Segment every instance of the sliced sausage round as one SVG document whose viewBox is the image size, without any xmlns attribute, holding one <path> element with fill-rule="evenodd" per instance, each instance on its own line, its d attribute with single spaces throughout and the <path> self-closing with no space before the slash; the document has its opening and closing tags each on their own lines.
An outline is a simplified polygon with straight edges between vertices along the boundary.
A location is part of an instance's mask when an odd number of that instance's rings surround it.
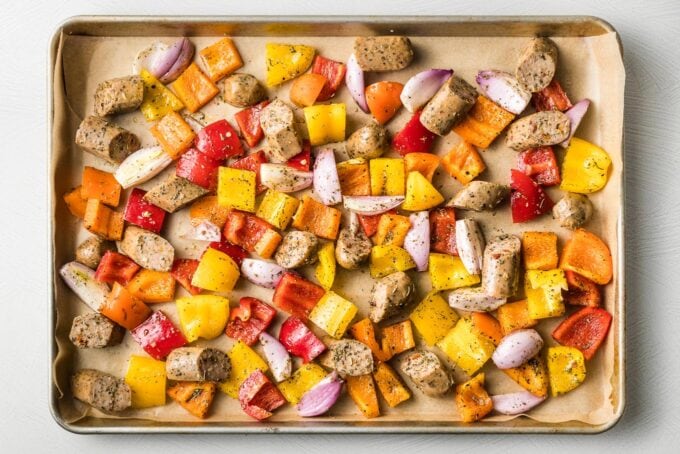
<svg viewBox="0 0 680 454">
<path fill-rule="evenodd" d="M 137 136 L 123 128 L 111 123 L 100 117 L 96 116 L 88 116 L 81 123 L 76 133 L 75 143 L 89 153 L 104 159 L 112 163 L 119 163 L 132 153 L 140 148 L 141 144 Z"/>
<path fill-rule="evenodd" d="M 361 69 L 365 71 L 395 71 L 400 70 L 408 66 L 412 61 L 414 54 L 412 46 L 409 38 L 402 36 L 374 36 L 370 37 L 356 37 L 354 44 L 354 54 Z"/>
<path fill-rule="evenodd" d="M 115 251 L 115 244 L 112 242 L 93 235 L 84 241 L 77 247 L 75 257 L 76 257 L 76 261 L 92 269 L 96 269 L 106 251 Z"/>
<path fill-rule="evenodd" d="M 125 332 L 123 328 L 99 313 L 91 312 L 74 317 L 69 337 L 72 343 L 78 348 L 103 348 L 120 344 L 124 336 Z"/>
<path fill-rule="evenodd" d="M 160 182 L 150 189 L 144 196 L 144 200 L 149 202 L 157 206 L 170 213 L 173 213 L 183 207 L 210 192 L 202 187 L 197 185 L 186 179 L 178 176 L 174 172 L 164 180 Z"/>
<path fill-rule="evenodd" d="M 559 222 L 560 226 L 571 229 L 575 229 L 586 223 L 591 217 L 593 213 L 593 206 L 587 196 L 581 194 L 571 193 L 567 193 L 553 208 L 553 218 Z"/>
<path fill-rule="evenodd" d="M 247 107 L 256 104 L 265 98 L 266 94 L 263 88 L 257 79 L 253 75 L 241 73 L 236 73 L 226 78 L 223 84 L 222 96 L 225 102 L 236 107 Z"/>
<path fill-rule="evenodd" d="M 521 243 L 520 239 L 513 235 L 504 235 L 496 238 L 487 244 L 484 253 L 482 276 L 482 287 L 485 294 L 495 298 L 507 298 L 516 294 L 519 280 L 519 274 Z"/>
<path fill-rule="evenodd" d="M 295 127 L 294 115 L 292 109 L 279 99 L 275 99 L 261 111 L 260 121 L 264 134 L 267 139 L 267 147 L 264 151 L 268 154 L 269 161 L 276 163 L 281 163 L 285 162 L 302 151 L 301 141 L 297 134 Z"/>
<path fill-rule="evenodd" d="M 429 396 L 440 396 L 448 391 L 452 383 L 451 378 L 444 368 L 438 357 L 433 353 L 428 351 L 417 349 L 406 354 L 401 364 L 401 368 L 404 374 L 407 375 L 421 392 Z"/>
<path fill-rule="evenodd" d="M 369 317 L 374 323 L 378 323 L 384 320 L 397 315 L 403 310 L 409 306 L 413 299 L 415 288 L 411 279 L 405 272 L 396 272 L 380 279 L 373 286 L 369 299 Z"/>
<path fill-rule="evenodd" d="M 296 268 L 314 263 L 317 257 L 318 244 L 318 240 L 316 236 L 310 232 L 296 231 L 291 231 L 285 234 L 281 243 L 276 252 L 275 257 L 276 262 L 282 267 L 288 269 Z"/>
<path fill-rule="evenodd" d="M 511 148 L 518 151 L 524 150 L 530 148 L 536 148 L 558 144 L 566 140 L 569 136 L 571 128 L 571 122 L 568 116 L 562 112 L 555 110 L 537 112 L 522 118 L 512 123 L 508 129 L 506 137 L 506 145 Z"/>
<path fill-rule="evenodd" d="M 508 186 L 495 183 L 476 180 L 469 183 L 454 196 L 447 204 L 447 206 L 452 206 L 456 208 L 476 211 L 478 212 L 488 210 L 492 210 L 507 197 L 510 191 Z"/>
<path fill-rule="evenodd" d="M 362 229 L 352 229 L 346 226 L 339 233 L 336 245 L 335 254 L 337 263 L 342 267 L 350 270 L 359 268 L 360 265 L 367 260 L 370 255 L 372 244 L 371 240 L 366 236 Z"/>
<path fill-rule="evenodd" d="M 95 111 L 98 116 L 103 116 L 129 112 L 136 110 L 141 104 L 143 100 L 144 86 L 140 76 L 135 75 L 107 80 L 98 85 L 94 95 Z"/>
<path fill-rule="evenodd" d="M 520 57 L 516 71 L 516 78 L 525 89 L 533 93 L 538 92 L 542 90 L 549 85 L 555 75 L 557 63 L 558 51 L 556 44 L 551 40 L 547 38 L 534 38 L 525 46 Z"/>
<path fill-rule="evenodd" d="M 182 347 L 174 350 L 169 354 L 166 360 L 166 373 L 168 378 L 172 380 L 195 381 L 222 381 L 228 378 L 231 371 L 231 363 L 229 357 L 221 351 L 213 348 L 187 347 Z"/>
<path fill-rule="evenodd" d="M 117 412 L 127 409 L 131 406 L 131 389 L 123 380 L 98 370 L 90 369 L 83 369 L 76 372 L 72 377 L 71 383 L 73 394 L 75 398 L 92 406 L 106 413 Z"/>
<path fill-rule="evenodd" d="M 159 235 L 135 226 L 128 226 L 119 245 L 121 251 L 142 267 L 150 270 L 167 272 L 171 270 L 174 259 L 174 248 L 169 242 Z"/>
<path fill-rule="evenodd" d="M 374 366 L 372 352 L 368 347 L 359 341 L 346 339 L 331 343 L 330 349 L 330 356 L 333 367 L 341 376 L 358 376 L 372 373 Z"/>
<path fill-rule="evenodd" d="M 475 103 L 478 95 L 476 89 L 460 77 L 453 75 L 444 83 L 425 106 L 421 114 L 420 119 L 423 126 L 431 132 L 441 136 L 446 135 L 456 123 L 463 119 Z"/>
<path fill-rule="evenodd" d="M 360 158 L 371 159 L 379 157 L 389 150 L 390 146 L 387 131 L 384 127 L 374 123 L 372 123 L 362 127 L 351 134 L 346 143 L 346 150 L 350 159 Z"/>
</svg>

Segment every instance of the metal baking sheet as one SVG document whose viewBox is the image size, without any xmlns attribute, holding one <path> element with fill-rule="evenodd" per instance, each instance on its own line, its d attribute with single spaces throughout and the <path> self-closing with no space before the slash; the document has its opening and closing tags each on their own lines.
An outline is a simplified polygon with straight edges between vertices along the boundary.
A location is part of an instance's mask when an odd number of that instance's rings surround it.
<svg viewBox="0 0 680 454">
<path fill-rule="evenodd" d="M 622 134 L 623 126 L 623 72 L 620 43 L 614 29 L 602 19 L 590 17 L 288 17 L 273 19 L 269 17 L 108 17 L 76 17 L 68 20 L 55 30 L 49 52 L 49 97 L 48 114 L 50 170 L 50 198 L 49 229 L 52 247 L 48 271 L 50 294 L 50 408 L 55 419 L 65 429 L 79 433 L 163 433 L 172 432 L 205 433 L 338 432 L 446 433 L 473 432 L 518 433 L 597 433 L 612 427 L 622 415 L 625 402 L 624 302 L 625 298 L 623 212 L 624 191 Z M 61 194 L 70 181 L 70 176 L 82 167 L 80 152 L 71 142 L 79 119 L 78 108 L 67 95 L 68 85 L 64 79 L 65 63 L 62 45 L 65 37 L 102 39 L 189 36 L 197 39 L 230 35 L 239 41 L 313 37 L 320 40 L 336 37 L 337 42 L 357 35 L 399 34 L 440 43 L 448 39 L 463 43 L 488 41 L 492 50 L 494 39 L 524 38 L 539 35 L 562 39 L 601 39 L 616 43 L 603 58 L 594 58 L 594 68 L 579 68 L 581 72 L 599 71 L 606 66 L 609 79 L 618 82 L 605 86 L 597 76 L 588 91 L 597 90 L 599 96 L 615 103 L 620 109 L 597 110 L 595 115 L 607 115 L 607 134 L 613 145 L 606 148 L 614 159 L 614 170 L 608 185 L 611 189 L 602 200 L 593 200 L 603 213 L 602 221 L 615 258 L 615 280 L 607 289 L 607 308 L 614 314 L 614 322 L 603 352 L 612 372 L 606 383 L 607 416 L 593 424 L 576 419 L 557 422 L 523 417 L 503 420 L 497 418 L 469 425 L 453 420 L 448 413 L 424 413 L 425 400 L 409 406 L 405 410 L 367 421 L 356 410 L 354 417 L 343 414 L 310 420 L 290 417 L 276 418 L 261 423 L 248 420 L 246 416 L 201 421 L 184 418 L 180 420 L 155 420 L 151 418 L 104 418 L 95 414 L 75 419 L 65 413 L 65 403 L 72 399 L 63 382 L 75 365 L 74 355 L 60 351 L 65 336 L 59 308 L 66 300 L 75 301 L 66 291 L 58 276 L 58 267 L 72 258 L 73 245 L 81 227 L 65 215 Z M 602 139 L 599 125 L 588 130 L 593 140 Z M 450 394 L 445 399 L 452 408 L 454 399 Z M 348 117 L 351 132 L 357 125 Z M 569 91 L 570 80 L 561 80 Z M 393 122 L 402 125 L 404 117 Z M 249 53 L 246 58 L 258 58 Z"/>
</svg>

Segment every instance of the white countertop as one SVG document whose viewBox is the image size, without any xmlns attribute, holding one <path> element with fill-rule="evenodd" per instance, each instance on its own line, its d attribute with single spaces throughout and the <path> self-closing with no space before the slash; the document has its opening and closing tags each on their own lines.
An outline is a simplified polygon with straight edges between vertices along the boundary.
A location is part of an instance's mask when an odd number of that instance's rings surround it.
<svg viewBox="0 0 680 454">
<path fill-rule="evenodd" d="M 3 322 L 0 331 L 0 351 L 6 362 L 0 373 L 0 407 L 4 416 L 0 425 L 0 452 L 148 452 L 181 453 L 219 452 L 336 453 L 379 451 L 392 453 L 435 452 L 519 453 L 540 452 L 680 452 L 680 362 L 678 358 L 680 323 L 680 245 L 675 236 L 680 234 L 680 4 L 677 0 L 636 2 L 580 0 L 554 2 L 525 0 L 391 1 L 344 0 L 340 2 L 300 1 L 231 1 L 83 0 L 5 1 L 0 16 L 0 55 L 5 63 L 0 78 L 0 116 L 2 127 L 0 178 L 5 192 L 0 199 L 0 304 Z M 224 436 L 84 436 L 68 433 L 55 424 L 48 411 L 47 354 L 47 289 L 45 267 L 48 245 L 45 217 L 47 212 L 46 85 L 47 43 L 55 27 L 67 17 L 86 14 L 107 15 L 142 14 L 210 15 L 380 14 L 409 15 L 596 15 L 610 22 L 622 36 L 627 74 L 626 113 L 627 242 L 628 402 L 624 418 L 611 430 L 598 436 L 508 436 L 414 435 L 410 436 L 276 435 Z"/>
</svg>

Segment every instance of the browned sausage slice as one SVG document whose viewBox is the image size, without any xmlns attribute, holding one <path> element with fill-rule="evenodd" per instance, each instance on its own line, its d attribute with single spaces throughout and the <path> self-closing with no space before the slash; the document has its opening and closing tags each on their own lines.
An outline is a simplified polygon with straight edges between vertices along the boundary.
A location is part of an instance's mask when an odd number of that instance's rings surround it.
<svg viewBox="0 0 680 454">
<path fill-rule="evenodd" d="M 135 75 L 107 80 L 99 84 L 95 92 L 94 98 L 95 102 L 95 111 L 98 116 L 103 116 L 129 112 L 133 111 L 141 105 L 143 99 L 144 87 L 141 77 Z"/>
<path fill-rule="evenodd" d="M 106 251 L 110 250 L 115 252 L 115 246 L 112 242 L 93 235 L 84 241 L 77 247 L 75 257 L 76 255 L 76 261 L 92 269 L 96 269 Z"/>
<path fill-rule="evenodd" d="M 513 235 L 503 235 L 494 239 L 486 245 L 484 253 L 482 275 L 482 289 L 486 295 L 496 298 L 507 298 L 516 294 L 518 289 L 520 260 L 521 242 L 519 238 Z"/>
<path fill-rule="evenodd" d="M 265 98 L 266 94 L 263 88 L 257 79 L 249 74 L 237 73 L 227 77 L 223 83 L 223 89 L 222 96 L 225 102 L 236 107 L 246 107 L 254 105 Z"/>
<path fill-rule="evenodd" d="M 563 142 L 569 137 L 571 126 L 571 122 L 568 116 L 561 112 L 556 110 L 537 112 L 520 119 L 511 124 L 507 132 L 506 139 L 506 145 L 515 150 L 520 151 L 529 148 L 534 148 L 553 145 Z"/>
<path fill-rule="evenodd" d="M 414 54 L 412 46 L 409 38 L 402 36 L 376 36 L 372 37 L 357 37 L 354 44 L 354 53 L 358 63 L 362 70 L 367 71 L 393 71 L 400 70 L 407 67 L 412 61 Z"/>
<path fill-rule="evenodd" d="M 520 57 L 516 71 L 516 78 L 525 89 L 531 92 L 539 92 L 549 85 L 555 75 L 557 63 L 558 51 L 557 47 L 553 41 L 547 38 L 534 38 L 525 46 Z"/>
<path fill-rule="evenodd" d="M 384 320 L 399 314 L 404 309 L 410 305 L 415 289 L 413 282 L 407 274 L 403 272 L 396 272 L 380 279 L 373 286 L 369 300 L 369 317 L 374 323 L 378 323 Z"/>
<path fill-rule="evenodd" d="M 439 396 L 447 392 L 453 382 L 444 368 L 439 359 L 434 353 L 419 349 L 408 353 L 404 358 L 401 364 L 401 369 L 423 393 L 429 396 Z"/>
<path fill-rule="evenodd" d="M 423 126 L 430 131 L 438 135 L 442 136 L 447 134 L 455 124 L 462 120 L 475 103 L 478 95 L 474 87 L 461 78 L 453 75 L 444 83 L 425 106 L 421 114 L 420 120 Z"/>
<path fill-rule="evenodd" d="M 386 129 L 378 124 L 368 124 L 351 134 L 346 143 L 346 150 L 350 159 L 359 158 L 372 159 L 380 156 L 389 150 L 390 146 Z"/>
<path fill-rule="evenodd" d="M 286 233 L 275 255 L 276 262 L 282 267 L 287 269 L 291 269 L 314 263 L 317 257 L 318 241 L 317 237 L 313 234 L 309 232 L 297 231 L 291 231 Z"/>
<path fill-rule="evenodd" d="M 171 270 L 174 259 L 174 248 L 166 239 L 154 233 L 138 227 L 130 225 L 126 229 L 122 240 L 119 245 L 121 251 L 142 267 L 151 270 L 167 272 Z"/>
<path fill-rule="evenodd" d="M 97 116 L 88 116 L 81 123 L 76 133 L 75 141 L 77 145 L 92 154 L 113 163 L 120 163 L 129 155 L 140 148 L 140 142 L 136 135 L 128 131 Z"/>
<path fill-rule="evenodd" d="M 103 348 L 119 344 L 123 338 L 125 331 L 122 327 L 114 323 L 104 316 L 98 313 L 91 312 L 86 314 L 80 315 L 74 318 L 69 336 L 69 338 L 74 345 L 79 348 Z"/>
<path fill-rule="evenodd" d="M 181 177 L 176 176 L 173 172 L 169 177 L 152 188 L 145 194 L 144 199 L 170 213 L 173 213 L 183 207 L 208 193 L 209 191 Z"/>
<path fill-rule="evenodd" d="M 83 369 L 74 374 L 71 381 L 73 394 L 75 398 L 90 405 L 95 408 L 107 413 L 123 411 L 131 406 L 131 390 L 127 384 L 121 379 L 97 370 L 91 369 Z"/>
<path fill-rule="evenodd" d="M 339 341 L 333 342 L 330 346 L 330 360 L 335 370 L 342 376 L 358 376 L 372 373 L 374 365 L 372 353 L 370 349 L 362 343 L 355 340 L 344 339 Z"/>
<path fill-rule="evenodd" d="M 189 381 L 222 381 L 228 378 L 231 371 L 231 363 L 229 357 L 221 351 L 213 348 L 187 347 L 182 347 L 174 350 L 168 355 L 166 362 L 166 373 L 168 378 L 172 380 Z"/>
</svg>

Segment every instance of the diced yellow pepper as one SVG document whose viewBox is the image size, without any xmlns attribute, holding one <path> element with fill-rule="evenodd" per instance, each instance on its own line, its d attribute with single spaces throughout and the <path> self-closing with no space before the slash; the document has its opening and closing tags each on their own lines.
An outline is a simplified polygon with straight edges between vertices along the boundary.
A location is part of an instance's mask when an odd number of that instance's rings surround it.
<svg viewBox="0 0 680 454">
<path fill-rule="evenodd" d="M 406 185 L 406 193 L 404 201 L 401 208 L 408 211 L 422 211 L 431 209 L 444 202 L 444 198 L 426 178 L 419 172 L 413 171 L 408 174 Z"/>
<path fill-rule="evenodd" d="M 348 326 L 358 312 L 358 308 L 351 302 L 331 291 L 327 291 L 314 307 L 308 318 L 317 326 L 336 339 L 340 339 L 345 332 Z"/>
<path fill-rule="evenodd" d="M 208 248 L 202 256 L 192 279 L 192 285 L 203 289 L 219 292 L 229 292 L 232 290 L 240 276 L 240 271 L 238 266 L 230 256 L 222 252 L 212 248 Z"/>
<path fill-rule="evenodd" d="M 296 211 L 300 201 L 294 197 L 284 193 L 269 189 L 266 193 L 260 204 L 256 214 L 258 217 L 268 222 L 274 226 L 282 230 L 286 229 Z"/>
<path fill-rule="evenodd" d="M 377 158 L 370 160 L 369 167 L 371 190 L 371 195 L 375 196 L 379 196 L 383 195 L 392 196 L 404 195 L 405 189 L 405 169 L 404 160 L 400 158 Z"/>
<path fill-rule="evenodd" d="M 166 401 L 166 373 L 165 362 L 160 361 L 147 357 L 131 355 L 127 372 L 125 376 L 125 380 L 132 392 L 132 406 L 135 408 L 145 408 L 165 405 Z"/>
<path fill-rule="evenodd" d="M 428 294 L 424 298 L 412 312 L 409 318 L 413 323 L 420 334 L 428 345 L 432 346 L 445 337 L 448 332 L 454 327 L 459 318 L 459 316 L 437 292 L 433 291 Z"/>
<path fill-rule="evenodd" d="M 376 245 L 392 245 L 402 247 L 404 243 L 407 233 L 411 226 L 410 220 L 408 217 L 396 214 L 384 213 L 380 218 L 375 236 L 373 238 Z"/>
<path fill-rule="evenodd" d="M 335 278 L 336 271 L 335 244 L 331 242 L 327 242 L 320 247 L 318 253 L 318 264 L 315 271 L 315 276 L 323 288 L 327 291 L 331 289 Z"/>
<path fill-rule="evenodd" d="M 167 88 L 151 74 L 147 71 L 143 69 L 140 75 L 143 81 L 144 89 L 143 100 L 140 109 L 147 121 L 154 121 L 163 117 L 168 113 L 172 111 L 179 111 L 184 107 L 183 103 Z"/>
<path fill-rule="evenodd" d="M 369 263 L 369 269 L 371 277 L 376 278 L 380 278 L 399 271 L 405 271 L 409 269 L 415 268 L 416 265 L 409 253 L 402 248 L 391 245 L 377 245 L 372 248 Z"/>
<path fill-rule="evenodd" d="M 227 354 L 230 360 L 231 366 L 231 371 L 228 379 L 219 385 L 222 392 L 235 399 L 238 399 L 238 394 L 241 384 L 254 372 L 258 369 L 264 372 L 268 371 L 268 365 L 257 353 L 242 341 L 238 341 Z"/>
<path fill-rule="evenodd" d="M 318 105 L 307 107 L 303 109 L 310 142 L 312 146 L 316 146 L 334 142 L 340 142 L 345 140 L 346 114 L 346 109 L 345 104 L 341 103 L 336 104 Z"/>
<path fill-rule="evenodd" d="M 304 394 L 324 378 L 327 374 L 323 368 L 315 363 L 309 363 L 303 365 L 295 371 L 289 379 L 283 381 L 277 385 L 279 389 L 288 402 L 294 405 L 298 403 Z"/>
<path fill-rule="evenodd" d="M 446 290 L 472 286 L 480 282 L 480 275 L 471 275 L 466 269 L 462 261 L 459 257 L 453 256 L 447 254 L 431 253 L 429 256 L 429 273 L 433 290 Z"/>
<path fill-rule="evenodd" d="M 221 335 L 225 328 L 229 314 L 229 301 L 227 298 L 215 295 L 198 295 L 176 299 L 176 305 L 181 329 L 188 342 L 193 342 L 199 338 L 208 339 L 212 339 Z"/>
<path fill-rule="evenodd" d="M 495 349 L 493 342 L 484 336 L 478 335 L 470 318 L 461 318 L 454 327 L 446 336 L 436 344 L 452 360 L 465 372 L 471 376 L 482 367 L 491 356 Z"/>
<path fill-rule="evenodd" d="M 586 377 L 586 373 L 585 360 L 582 352 L 576 348 L 563 346 L 549 347 L 547 355 L 547 362 L 551 392 L 553 397 L 566 393 L 576 388 L 583 383 Z"/>
<path fill-rule="evenodd" d="M 217 195 L 219 205 L 226 207 L 254 213 L 255 211 L 256 185 L 256 173 L 249 170 L 226 167 L 219 167 Z"/>
<path fill-rule="evenodd" d="M 605 150 L 582 139 L 574 138 L 571 139 L 569 147 L 567 148 L 562 167 L 562 178 L 560 189 L 571 192 L 586 194 L 592 193 L 601 189 L 606 185 L 608 178 L 608 171 L 611 164 L 611 158 Z"/>
<path fill-rule="evenodd" d="M 562 290 L 568 290 L 566 278 L 563 270 L 559 269 L 548 270 L 550 271 L 532 270 L 526 271 L 525 282 L 525 291 L 527 298 L 527 304 L 530 318 L 535 319 L 539 319 L 560 316 L 564 314 L 565 310 L 562 294 Z"/>
<path fill-rule="evenodd" d="M 315 50 L 312 46 L 284 44 L 268 43 L 265 51 L 266 73 L 266 84 L 270 87 L 280 84 L 293 79 L 302 74 L 311 66 L 315 54 Z"/>
</svg>

